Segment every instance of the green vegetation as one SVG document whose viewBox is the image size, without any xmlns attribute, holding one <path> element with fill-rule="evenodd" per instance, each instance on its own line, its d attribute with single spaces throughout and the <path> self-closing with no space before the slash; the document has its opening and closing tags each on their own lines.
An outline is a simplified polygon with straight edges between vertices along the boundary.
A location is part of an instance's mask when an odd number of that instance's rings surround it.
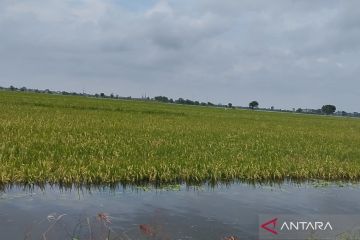
<svg viewBox="0 0 360 240">
<path fill-rule="evenodd" d="M 259 104 L 257 101 L 253 101 L 249 103 L 249 108 L 251 109 L 258 108 Z"/>
<path fill-rule="evenodd" d="M 333 105 L 326 105 L 322 106 L 322 112 L 328 115 L 335 113 L 336 109 L 337 108 Z"/>
<path fill-rule="evenodd" d="M 209 181 L 213 182 L 238 180 L 255 181 L 292 179 L 297 180 L 313 179 L 332 180 L 360 180 L 360 119 L 240 110 L 226 111 L 222 108 L 169 104 L 150 101 L 146 102 L 129 100 L 98 99 L 75 96 L 62 96 L 20 92 L 0 91 L 0 182 L 4 184 L 9 183 L 59 183 L 63 184 L 80 183 L 159 183 L 198 182 Z"/>
</svg>

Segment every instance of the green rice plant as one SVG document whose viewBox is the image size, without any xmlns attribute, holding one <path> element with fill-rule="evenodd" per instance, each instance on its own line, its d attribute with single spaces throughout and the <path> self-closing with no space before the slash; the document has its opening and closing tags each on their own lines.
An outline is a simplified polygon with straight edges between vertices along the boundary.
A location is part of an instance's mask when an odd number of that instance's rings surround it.
<svg viewBox="0 0 360 240">
<path fill-rule="evenodd" d="M 0 91 L 0 184 L 16 183 L 37 184 L 49 183 L 68 184 L 100 184 L 133 183 L 176 184 L 182 182 L 191 183 L 245 181 L 257 182 L 262 181 L 304 180 L 315 179 L 327 181 L 341 180 L 346 181 L 358 181 L 360 177 L 360 123 L 359 119 L 241 110 L 226 111 L 222 108 L 166 104 L 148 101 L 99 99 L 80 97 Z"/>
</svg>

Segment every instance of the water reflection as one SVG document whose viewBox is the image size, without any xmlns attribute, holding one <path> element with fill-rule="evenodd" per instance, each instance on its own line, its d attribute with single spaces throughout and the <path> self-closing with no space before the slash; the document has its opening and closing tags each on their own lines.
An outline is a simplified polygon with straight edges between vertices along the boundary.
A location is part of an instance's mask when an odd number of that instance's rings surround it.
<svg viewBox="0 0 360 240">
<path fill-rule="evenodd" d="M 360 187 L 349 185 L 341 187 L 334 185 L 323 187 L 316 187 L 312 184 L 305 183 L 301 184 L 285 183 L 278 185 L 254 185 L 237 183 L 230 185 L 219 185 L 214 188 L 210 186 L 190 187 L 184 185 L 161 189 L 157 189 L 145 187 L 128 187 L 120 186 L 116 187 L 72 188 L 60 188 L 56 186 L 30 187 L 32 188 L 15 186 L 3 189 L 0 195 L 0 239 L 97 239 L 236 239 L 256 239 L 258 230 L 258 214 L 265 214 L 360 214 Z"/>
</svg>

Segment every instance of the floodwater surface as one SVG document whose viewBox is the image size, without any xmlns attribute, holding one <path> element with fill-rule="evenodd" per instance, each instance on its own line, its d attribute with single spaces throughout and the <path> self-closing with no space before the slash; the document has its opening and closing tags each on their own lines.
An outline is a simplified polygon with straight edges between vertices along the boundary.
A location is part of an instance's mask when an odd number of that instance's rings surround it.
<svg viewBox="0 0 360 240">
<path fill-rule="evenodd" d="M 102 188 L 74 188 L 65 190 L 58 187 L 47 186 L 43 188 L 35 187 L 31 188 L 17 187 L 7 188 L 0 192 L 0 240 L 17 239 L 68 239 L 72 240 L 85 239 L 97 240 L 108 239 L 216 239 L 257 239 L 259 228 L 259 214 L 360 214 L 360 187 L 353 185 L 340 186 L 333 184 L 323 187 L 308 183 L 304 184 L 285 183 L 275 186 L 241 184 L 221 185 L 214 187 L 188 187 L 184 185 L 161 189 L 132 187 Z"/>
</svg>

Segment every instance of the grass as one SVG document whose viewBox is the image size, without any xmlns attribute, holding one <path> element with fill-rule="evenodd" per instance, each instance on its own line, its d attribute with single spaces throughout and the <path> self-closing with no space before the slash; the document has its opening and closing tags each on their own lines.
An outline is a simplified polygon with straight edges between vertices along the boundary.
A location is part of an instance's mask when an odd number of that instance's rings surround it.
<svg viewBox="0 0 360 240">
<path fill-rule="evenodd" d="M 241 180 L 246 181 L 274 181 L 286 179 L 301 180 L 313 179 L 330 180 L 360 180 L 360 123 L 359 119 L 303 115 L 287 113 L 275 113 L 240 110 L 226 110 L 219 108 L 174 105 L 150 102 L 102 99 L 104 100 L 81 97 L 0 91 L 0 184 L 20 183 L 101 184 L 130 183 L 171 183 L 186 182 L 191 183 Z"/>
</svg>

